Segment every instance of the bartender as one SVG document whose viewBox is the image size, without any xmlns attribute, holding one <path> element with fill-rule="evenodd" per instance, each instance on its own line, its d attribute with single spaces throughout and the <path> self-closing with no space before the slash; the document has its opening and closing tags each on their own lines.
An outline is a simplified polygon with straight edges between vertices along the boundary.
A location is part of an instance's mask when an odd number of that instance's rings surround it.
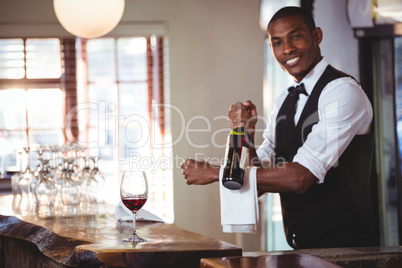
<svg viewBox="0 0 402 268">
<path fill-rule="evenodd" d="M 316 26 L 311 14 L 298 7 L 286 7 L 279 10 L 271 19 L 267 28 L 269 41 L 273 54 L 281 68 L 293 77 L 294 85 L 279 96 L 274 104 L 269 124 L 264 132 L 264 143 L 257 149 L 252 146 L 249 151 L 252 164 L 260 166 L 257 170 L 257 186 L 259 194 L 271 192 L 280 193 L 284 226 L 287 241 L 294 249 L 311 248 L 349 247 L 379 246 L 379 236 L 373 219 L 370 192 L 370 181 L 372 158 L 372 106 L 363 90 L 355 79 L 329 65 L 322 56 L 319 46 L 323 37 L 323 31 Z M 202 161 L 187 159 L 182 163 L 181 168 L 187 184 L 203 185 L 219 181 L 219 168 Z M 234 103 L 227 114 L 232 128 L 246 127 L 253 145 L 257 113 L 256 106 L 250 101 L 243 103 Z"/>
</svg>

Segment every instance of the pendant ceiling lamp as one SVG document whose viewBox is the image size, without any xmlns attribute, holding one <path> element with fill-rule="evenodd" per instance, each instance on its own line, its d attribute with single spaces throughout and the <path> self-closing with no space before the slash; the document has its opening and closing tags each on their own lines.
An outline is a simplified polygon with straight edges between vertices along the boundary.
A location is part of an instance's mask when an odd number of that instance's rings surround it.
<svg viewBox="0 0 402 268">
<path fill-rule="evenodd" d="M 94 38 L 102 36 L 106 34 L 115 28 L 119 22 L 123 14 L 125 4 L 124 0 L 54 0 L 53 3 L 56 16 L 62 26 L 70 33 L 77 36 L 85 38 Z"/>
</svg>

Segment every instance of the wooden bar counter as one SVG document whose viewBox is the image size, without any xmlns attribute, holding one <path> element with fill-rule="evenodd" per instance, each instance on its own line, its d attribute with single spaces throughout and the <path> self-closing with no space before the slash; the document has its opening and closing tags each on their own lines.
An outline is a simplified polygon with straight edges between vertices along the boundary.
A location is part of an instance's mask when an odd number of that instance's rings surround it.
<svg viewBox="0 0 402 268">
<path fill-rule="evenodd" d="M 114 208 L 106 208 L 106 212 L 94 214 L 87 214 L 64 216 L 39 216 L 34 213 L 23 215 L 16 215 L 12 209 L 13 195 L 1 195 L 0 200 L 0 267 L 42 267 L 44 262 L 49 267 L 179 267 L 200 267 L 200 258 L 209 258 L 229 256 L 242 256 L 242 249 L 225 242 L 187 231 L 169 224 L 157 222 L 137 222 L 137 233 L 150 241 L 135 245 L 120 241 L 130 235 L 132 231 L 132 222 L 118 222 L 114 215 Z"/>
</svg>

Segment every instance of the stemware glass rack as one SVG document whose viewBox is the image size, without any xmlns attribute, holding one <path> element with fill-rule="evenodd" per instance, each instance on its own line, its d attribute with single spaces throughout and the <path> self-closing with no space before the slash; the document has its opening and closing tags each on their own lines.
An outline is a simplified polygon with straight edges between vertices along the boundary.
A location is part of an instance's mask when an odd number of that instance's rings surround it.
<svg viewBox="0 0 402 268">
<path fill-rule="evenodd" d="M 92 213 L 100 209 L 104 202 L 100 192 L 104 189 L 105 179 L 98 166 L 99 158 L 88 154 L 84 148 L 73 145 L 53 146 L 42 145 L 31 148 L 27 147 L 22 148 L 18 153 L 20 170 L 12 176 L 11 180 L 13 197 L 13 210 L 20 215 L 34 213 L 48 216 L 55 215 L 67 215 Z M 36 159 L 38 163 L 35 169 L 31 169 L 31 159 Z"/>
</svg>

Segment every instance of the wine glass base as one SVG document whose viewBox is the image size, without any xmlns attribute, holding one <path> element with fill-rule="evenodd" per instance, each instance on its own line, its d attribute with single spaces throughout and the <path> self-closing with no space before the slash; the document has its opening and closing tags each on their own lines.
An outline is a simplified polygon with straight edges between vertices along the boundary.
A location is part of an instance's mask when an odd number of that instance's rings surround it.
<svg viewBox="0 0 402 268">
<path fill-rule="evenodd" d="M 129 242 L 135 244 L 137 244 L 142 242 L 146 242 L 149 240 L 140 237 L 138 236 L 131 236 L 127 238 L 122 240 L 122 242 Z"/>
</svg>

